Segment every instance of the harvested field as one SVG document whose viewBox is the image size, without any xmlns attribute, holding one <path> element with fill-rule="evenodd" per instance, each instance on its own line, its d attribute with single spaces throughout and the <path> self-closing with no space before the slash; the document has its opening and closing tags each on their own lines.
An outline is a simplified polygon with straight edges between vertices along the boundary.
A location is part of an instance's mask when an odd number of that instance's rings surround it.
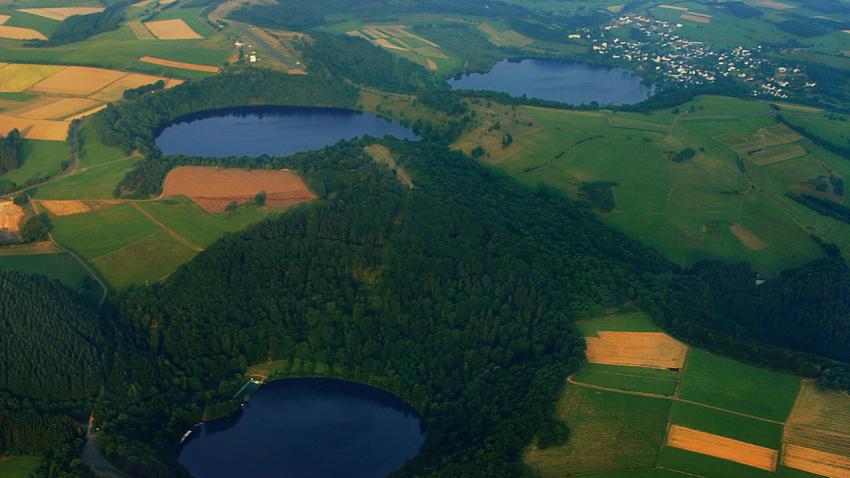
<svg viewBox="0 0 850 478">
<path fill-rule="evenodd" d="M 683 11 L 688 11 L 688 8 L 684 7 L 669 5 L 664 4 L 657 6 L 660 8 L 671 9 Z"/>
<path fill-rule="evenodd" d="M 143 24 L 157 39 L 164 40 L 199 39 L 204 38 L 193 30 L 181 19 L 166 20 L 147 22 Z"/>
<path fill-rule="evenodd" d="M 32 86 L 32 90 L 46 93 L 65 94 L 83 96 L 89 95 L 103 88 L 126 75 L 126 72 L 90 67 L 71 66 L 66 67 Z"/>
<path fill-rule="evenodd" d="M 770 0 L 757 0 L 753 2 L 762 7 L 780 10 L 784 10 L 794 8 L 794 5 L 789 4 Z"/>
<path fill-rule="evenodd" d="M 133 32 L 137 39 L 142 40 L 152 40 L 156 39 L 149 29 L 144 26 L 140 21 L 133 21 L 126 24 Z"/>
<path fill-rule="evenodd" d="M 66 140 L 69 123 L 62 121 L 28 119 L 5 115 L 0 115 L 0 134 L 6 135 L 13 129 L 18 129 L 24 138 L 31 139 L 37 139 L 58 141 L 62 141 Z"/>
<path fill-rule="evenodd" d="M 45 35 L 35 29 L 2 25 L 9 17 L 7 16 L 5 20 L 0 21 L 0 38 L 3 38 L 17 40 L 46 40 L 47 38 Z"/>
<path fill-rule="evenodd" d="M 837 391 L 820 390 L 812 380 L 805 380 L 798 395 L 784 431 L 783 441 L 787 444 L 792 444 L 835 454 L 846 457 L 850 457 L 850 394 Z"/>
<path fill-rule="evenodd" d="M 288 170 L 280 170 L 274 171 L 262 170 L 222 169 L 211 167 L 190 166 L 173 169 L 166 178 L 163 190 L 163 197 L 184 195 L 204 209 L 211 212 L 222 212 L 231 202 L 244 203 L 252 201 L 257 193 L 265 191 L 267 196 L 266 205 L 273 207 L 282 207 L 308 201 L 316 197 L 300 177 Z"/>
<path fill-rule="evenodd" d="M 374 43 L 379 46 L 390 49 L 400 50 L 402 51 L 406 51 L 405 49 L 392 43 L 388 40 L 384 38 L 379 38 L 374 40 Z"/>
<path fill-rule="evenodd" d="M 140 61 L 157 65 L 189 70 L 216 73 L 221 69 L 215 66 L 204 65 L 182 62 L 163 59 L 147 56 L 139 57 L 139 61 Z"/>
<path fill-rule="evenodd" d="M 19 112 L 15 114 L 21 118 L 36 119 L 51 119 L 60 120 L 66 118 L 82 111 L 90 110 L 99 103 L 95 101 L 84 98 L 59 98 L 42 105 L 39 105 L 34 108 Z"/>
<path fill-rule="evenodd" d="M 743 225 L 733 223 L 729 227 L 731 233 L 746 247 L 751 250 L 758 251 L 766 248 L 768 246 L 762 240 Z"/>
<path fill-rule="evenodd" d="M 89 110 L 84 111 L 64 119 L 66 121 L 71 121 L 91 115 L 99 111 L 108 107 L 108 104 L 102 104 L 98 106 Z"/>
<path fill-rule="evenodd" d="M 617 13 L 621 11 L 624 6 L 625 5 L 613 5 L 606 7 L 606 11 L 607 10 L 613 13 Z"/>
<path fill-rule="evenodd" d="M 154 1 L 155 0 L 141 0 L 141 1 L 134 3 L 131 5 L 132 7 L 141 8 L 146 6 Z"/>
<path fill-rule="evenodd" d="M 676 425 L 671 425 L 668 433 L 667 446 L 681 449 L 738 463 L 772 472 L 776 470 L 777 465 L 778 451 L 768 448 Z"/>
<path fill-rule="evenodd" d="M 704 16 L 687 13 L 681 15 L 682 20 L 683 19 L 694 21 L 699 23 L 708 24 L 712 22 L 711 17 Z"/>
<path fill-rule="evenodd" d="M 4 15 L 0 14 L 0 25 L 2 25 L 12 17 L 8 15 Z"/>
<path fill-rule="evenodd" d="M 86 15 L 103 12 L 104 8 L 102 7 L 52 7 L 50 8 L 32 8 L 18 9 L 20 11 L 39 16 L 58 21 L 63 21 L 71 16 L 78 15 Z"/>
<path fill-rule="evenodd" d="M 683 366 L 687 352 L 687 346 L 666 334 L 659 332 L 623 332 L 597 331 L 597 337 L 586 337 L 587 347 L 587 358 L 590 363 L 669 369 L 679 369 Z"/>
<path fill-rule="evenodd" d="M 0 230 L 4 230 L 15 233 L 20 230 L 20 222 L 24 219 L 25 214 L 22 208 L 16 205 L 11 201 L 6 201 L 4 202 L 0 202 Z"/>
<path fill-rule="evenodd" d="M 438 65 L 431 59 L 430 58 L 426 59 L 426 67 L 431 71 L 435 71 L 438 69 Z"/>
<path fill-rule="evenodd" d="M 0 91 L 5 92 L 19 92 L 25 90 L 34 84 L 65 67 L 60 66 L 46 65 L 16 64 L 8 64 L 0 69 Z"/>
<path fill-rule="evenodd" d="M 125 90 L 154 83 L 160 80 L 166 81 L 166 86 L 172 86 L 167 78 L 135 73 L 130 73 L 105 87 L 94 94 L 91 97 L 102 101 L 113 102 L 122 98 Z"/>
<path fill-rule="evenodd" d="M 785 444 L 783 447 L 783 453 L 782 464 L 788 467 L 829 478 L 845 478 L 850 477 L 850 458 L 797 445 Z"/>
<path fill-rule="evenodd" d="M 37 202 L 52 214 L 58 216 L 64 216 L 87 212 L 88 212 L 92 209 L 86 203 L 76 200 L 43 200 Z"/>
</svg>

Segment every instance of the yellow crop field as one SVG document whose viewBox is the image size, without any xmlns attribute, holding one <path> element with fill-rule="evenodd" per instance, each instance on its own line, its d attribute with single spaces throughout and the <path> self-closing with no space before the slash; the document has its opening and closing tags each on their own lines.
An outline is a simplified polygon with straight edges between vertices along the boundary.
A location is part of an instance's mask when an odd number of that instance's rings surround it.
<svg viewBox="0 0 850 478">
<path fill-rule="evenodd" d="M 170 20 L 165 20 L 149 22 L 143 24 L 157 39 L 164 40 L 199 39 L 204 38 L 193 30 L 181 19 L 174 19 Z"/>
<path fill-rule="evenodd" d="M 25 90 L 34 84 L 65 67 L 60 66 L 48 65 L 14 64 L 8 64 L 0 69 L 0 92 L 19 92 Z"/>
<path fill-rule="evenodd" d="M 670 425 L 667 441 L 667 445 L 673 447 L 730 461 L 769 471 L 776 471 L 778 451 L 768 448 L 725 437 L 704 432 L 676 425 Z"/>
<path fill-rule="evenodd" d="M 51 101 L 33 108 L 22 111 L 16 111 L 16 115 L 22 118 L 33 119 L 54 119 L 59 120 L 83 111 L 90 110 L 98 104 L 97 102 L 86 98 L 51 98 Z"/>
<path fill-rule="evenodd" d="M 587 358 L 590 363 L 658 368 L 682 368 L 687 352 L 687 346 L 666 334 L 658 332 L 621 332 L 599 331 L 597 337 L 586 337 L 587 347 Z"/>
<path fill-rule="evenodd" d="M 63 21 L 71 16 L 78 15 L 86 15 L 103 12 L 104 8 L 102 7 L 53 7 L 49 8 L 29 8 L 19 9 L 19 11 L 59 21 Z"/>
<path fill-rule="evenodd" d="M 31 89 L 36 92 L 85 96 L 91 94 L 128 74 L 120 71 L 88 67 L 70 66 L 63 69 L 33 85 Z"/>
</svg>

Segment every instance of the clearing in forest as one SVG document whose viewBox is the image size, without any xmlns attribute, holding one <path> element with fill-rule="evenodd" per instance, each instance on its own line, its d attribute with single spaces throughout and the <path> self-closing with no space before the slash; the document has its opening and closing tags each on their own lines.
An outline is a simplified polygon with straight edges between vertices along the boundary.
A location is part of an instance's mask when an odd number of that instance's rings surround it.
<svg viewBox="0 0 850 478">
<path fill-rule="evenodd" d="M 590 363 L 668 369 L 679 369 L 683 366 L 688 349 L 685 344 L 661 332 L 623 332 L 597 331 L 597 337 L 586 337 L 587 345 L 587 358 Z"/>
<path fill-rule="evenodd" d="M 149 22 L 145 22 L 144 25 L 157 39 L 164 40 L 202 39 L 203 37 L 197 33 L 182 19 L 171 19 Z"/>
<path fill-rule="evenodd" d="M 29 8 L 19 9 L 19 11 L 62 22 L 70 16 L 79 15 L 86 15 L 103 12 L 104 8 L 102 7 L 53 7 L 49 8 Z"/>
<path fill-rule="evenodd" d="M 217 73 L 221 68 L 214 66 L 191 63 L 169 60 L 147 56 L 139 57 L 139 61 L 168 67 L 213 73 Z"/>
<path fill-rule="evenodd" d="M 374 144 L 363 148 L 364 150 L 371 158 L 377 162 L 386 165 L 400 182 L 412 189 L 415 187 L 410 175 L 405 169 L 397 164 L 397 160 L 392 153 L 386 146 L 378 144 Z"/>
<path fill-rule="evenodd" d="M 768 448 L 725 437 L 704 432 L 676 425 L 671 425 L 667 436 L 667 446 L 681 449 L 738 463 L 769 471 L 775 471 L 777 464 L 778 451 Z"/>
<path fill-rule="evenodd" d="M 275 171 L 265 170 L 224 169 L 212 167 L 194 166 L 187 166 L 174 169 L 167 175 L 163 188 L 163 197 L 186 196 L 201 207 L 210 212 L 224 211 L 232 201 L 238 204 L 250 202 L 262 191 L 266 193 L 266 205 L 273 207 L 281 207 L 296 204 L 314 199 L 316 196 L 301 178 L 288 170 L 279 170 Z"/>
<path fill-rule="evenodd" d="M 820 390 L 812 380 L 805 380 L 803 384 L 785 428 L 783 439 L 785 446 L 782 463 L 790 467 L 826 476 L 850 476 L 850 395 L 844 392 Z M 830 469 L 833 469 L 833 473 L 824 473 Z"/>
<path fill-rule="evenodd" d="M 21 222 L 25 216 L 25 214 L 22 208 L 16 205 L 11 201 L 6 201 L 4 202 L 0 202 L 0 230 L 5 230 L 9 232 L 16 233 L 20 230 L 20 226 Z"/>
</svg>

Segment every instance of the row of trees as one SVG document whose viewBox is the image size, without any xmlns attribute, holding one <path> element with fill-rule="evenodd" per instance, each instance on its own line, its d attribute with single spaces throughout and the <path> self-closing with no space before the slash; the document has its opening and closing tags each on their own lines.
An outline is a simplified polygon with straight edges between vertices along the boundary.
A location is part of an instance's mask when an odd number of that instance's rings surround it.
<svg viewBox="0 0 850 478">
<path fill-rule="evenodd" d="M 0 134 L 0 175 L 4 174 L 19 167 L 22 161 L 21 152 L 21 147 L 23 143 L 20 133 L 17 129 L 13 129 L 4 137 Z"/>
<path fill-rule="evenodd" d="M 45 47 L 52 47 L 82 41 L 92 36 L 114 30 L 120 27 L 125 17 L 125 10 L 130 4 L 129 0 L 109 5 L 103 12 L 87 15 L 73 15 L 64 20 L 54 31 L 47 40 L 29 43 L 28 46 Z"/>
</svg>

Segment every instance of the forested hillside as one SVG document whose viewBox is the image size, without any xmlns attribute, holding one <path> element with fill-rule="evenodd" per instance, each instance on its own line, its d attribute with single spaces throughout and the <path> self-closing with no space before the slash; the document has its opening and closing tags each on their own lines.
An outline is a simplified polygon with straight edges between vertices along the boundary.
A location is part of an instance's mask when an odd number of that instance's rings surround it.
<svg viewBox="0 0 850 478">
<path fill-rule="evenodd" d="M 0 174 L 13 170 L 20 166 L 21 159 L 20 156 L 20 149 L 23 142 L 17 129 L 13 129 L 4 137 L 0 135 Z"/>
</svg>

